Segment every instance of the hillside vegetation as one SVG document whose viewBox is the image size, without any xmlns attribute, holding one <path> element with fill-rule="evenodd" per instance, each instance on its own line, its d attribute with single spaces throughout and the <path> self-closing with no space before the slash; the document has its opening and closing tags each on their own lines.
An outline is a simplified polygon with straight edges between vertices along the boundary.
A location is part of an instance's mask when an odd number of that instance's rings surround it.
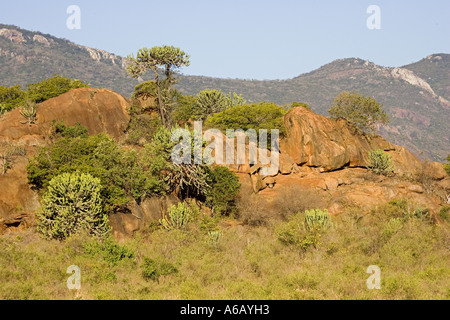
<svg viewBox="0 0 450 320">
<path fill-rule="evenodd" d="M 281 105 L 295 101 L 307 103 L 315 112 L 326 115 L 335 97 L 342 91 L 355 91 L 374 98 L 383 105 L 391 119 L 390 124 L 381 128 L 381 134 L 390 141 L 408 147 L 415 155 L 435 161 L 443 161 L 450 150 L 450 138 L 448 129 L 450 101 L 449 87 L 450 71 L 449 66 L 450 54 L 434 54 L 416 63 L 399 68 L 385 68 L 364 60 L 352 58 L 337 60 L 309 73 L 287 80 L 270 80 L 266 81 L 231 79 L 222 79 L 197 76 L 179 75 L 178 89 L 185 94 L 194 96 L 204 89 L 218 89 L 226 93 L 237 92 L 250 103 L 271 102 Z M 144 76 L 140 79 L 134 79 L 125 73 L 125 58 L 100 50 L 80 46 L 63 39 L 6 25 L 0 25 L 1 34 L 0 39 L 0 85 L 9 87 L 18 84 L 25 88 L 27 84 L 41 81 L 56 73 L 88 83 L 92 86 L 110 88 L 128 97 L 140 80 L 149 80 L 150 76 Z"/>
</svg>

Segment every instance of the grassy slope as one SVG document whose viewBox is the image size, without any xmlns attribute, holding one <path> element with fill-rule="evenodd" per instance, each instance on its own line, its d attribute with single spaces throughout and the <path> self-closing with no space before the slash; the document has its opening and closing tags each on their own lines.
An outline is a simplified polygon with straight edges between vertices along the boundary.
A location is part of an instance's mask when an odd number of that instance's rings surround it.
<svg viewBox="0 0 450 320">
<path fill-rule="evenodd" d="M 389 206 L 383 206 L 366 216 L 357 209 L 350 209 L 347 213 L 333 219 L 334 227 L 322 235 L 319 246 L 305 251 L 294 245 L 285 245 L 277 239 L 277 229 L 285 222 L 275 221 L 265 227 L 236 227 L 222 230 L 222 237 L 216 246 L 210 244 L 206 233 L 200 229 L 198 222 L 191 224 L 187 232 L 158 230 L 141 234 L 132 240 L 125 241 L 124 245 L 134 251 L 134 258 L 121 260 L 116 266 L 109 265 L 102 257 L 88 254 L 83 250 L 83 242 L 93 241 L 82 237 L 76 237 L 64 243 L 42 240 L 31 230 L 25 234 L 0 237 L 0 299 L 220 299 L 446 299 L 450 299 L 449 242 L 448 224 L 437 226 L 424 219 L 409 218 L 404 221 L 398 231 L 386 233 L 389 219 L 398 213 Z M 178 273 L 161 277 L 159 281 L 145 280 L 142 276 L 141 266 L 146 256 L 157 261 L 171 263 L 179 269 Z M 80 266 L 82 274 L 82 289 L 78 292 L 66 289 L 66 268 L 71 265 Z M 365 283 L 369 275 L 365 272 L 370 264 L 381 267 L 381 290 L 368 290 Z"/>
</svg>

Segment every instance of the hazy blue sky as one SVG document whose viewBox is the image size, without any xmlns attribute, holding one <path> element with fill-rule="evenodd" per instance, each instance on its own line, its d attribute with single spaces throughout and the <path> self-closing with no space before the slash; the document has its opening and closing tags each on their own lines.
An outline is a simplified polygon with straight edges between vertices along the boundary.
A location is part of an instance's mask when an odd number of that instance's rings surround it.
<svg viewBox="0 0 450 320">
<path fill-rule="evenodd" d="M 136 52 L 139 48 L 165 44 L 180 47 L 191 55 L 191 66 L 181 71 L 186 74 L 253 79 L 287 79 L 312 70 L 338 58 L 357 57 L 385 66 L 400 66 L 414 62 L 432 53 L 450 53 L 450 0 L 411 1 L 401 0 L 350 0 L 346 1 L 256 0 L 189 0 L 155 1 L 133 0 L 122 1 L 86 0 L 0 0 L 0 22 L 65 38 L 76 43 L 105 50 L 124 56 Z M 69 16 L 66 12 L 69 5 L 78 5 L 81 10 L 81 30 L 69 30 L 66 26 L 66 21 Z M 381 30 L 369 30 L 365 24 L 370 15 L 366 12 L 369 5 L 378 5 L 381 10 Z"/>
</svg>

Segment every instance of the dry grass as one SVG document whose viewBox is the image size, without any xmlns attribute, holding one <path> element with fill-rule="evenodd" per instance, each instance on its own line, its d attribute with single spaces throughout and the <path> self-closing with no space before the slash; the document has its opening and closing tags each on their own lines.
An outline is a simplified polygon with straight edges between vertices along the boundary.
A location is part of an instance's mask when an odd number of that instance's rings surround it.
<svg viewBox="0 0 450 320">
<path fill-rule="evenodd" d="M 450 242 L 448 224 L 437 226 L 424 218 L 404 217 L 399 227 L 393 229 L 390 220 L 399 214 L 393 205 L 387 205 L 367 214 L 355 208 L 338 217 L 332 217 L 333 227 L 321 235 L 318 247 L 304 250 L 294 245 L 285 245 L 278 239 L 276 230 L 289 222 L 277 220 L 266 222 L 264 226 L 238 226 L 221 230 L 221 236 L 215 245 L 211 245 L 208 235 L 199 225 L 199 221 L 192 223 L 187 231 L 172 231 L 158 230 L 146 236 L 138 236 L 121 244 L 134 253 L 132 257 L 114 260 L 108 251 L 86 251 L 86 243 L 96 248 L 91 239 L 80 235 L 63 243 L 41 240 L 32 230 L 19 235 L 8 235 L 0 238 L 0 299 L 9 299 L 224 299 L 238 300 L 253 299 L 450 299 L 450 272 L 448 267 Z M 159 263 L 174 266 L 178 272 L 160 277 L 156 280 L 146 280 L 142 275 L 142 267 L 146 257 Z M 82 287 L 80 291 L 69 291 L 66 286 L 67 277 L 66 268 L 71 265 L 80 266 L 82 274 Z M 381 267 L 381 290 L 370 290 L 366 288 L 367 268 L 370 264 Z"/>
</svg>

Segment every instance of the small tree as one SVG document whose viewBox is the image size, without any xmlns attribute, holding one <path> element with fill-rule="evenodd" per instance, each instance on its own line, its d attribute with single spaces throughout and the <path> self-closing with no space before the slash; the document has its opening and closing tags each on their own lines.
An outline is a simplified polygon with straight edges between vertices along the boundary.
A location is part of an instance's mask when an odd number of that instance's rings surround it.
<svg viewBox="0 0 450 320">
<path fill-rule="evenodd" d="M 222 214 L 230 214 L 235 212 L 236 206 L 236 199 L 241 186 L 236 175 L 226 167 L 218 166 L 213 169 L 209 175 L 211 188 L 207 192 L 206 203 L 215 213 Z"/>
<path fill-rule="evenodd" d="M 28 99 L 37 103 L 40 103 L 47 100 L 58 96 L 67 92 L 72 89 L 87 87 L 90 85 L 79 80 L 75 80 L 61 76 L 56 74 L 52 77 L 37 83 L 29 84 L 27 91 Z"/>
<path fill-rule="evenodd" d="M 227 97 L 223 94 L 221 90 L 210 89 L 206 89 L 202 91 L 197 95 L 197 103 L 199 111 L 201 115 L 201 120 L 205 120 L 209 116 L 215 113 L 221 112 L 227 108 Z"/>
<path fill-rule="evenodd" d="M 87 230 L 90 234 L 101 237 L 105 236 L 110 230 L 108 223 L 108 216 L 104 211 L 103 202 L 101 196 L 101 190 L 100 179 L 94 178 L 90 175 L 77 173 L 71 174 L 67 172 L 56 177 L 50 181 L 47 191 L 43 198 L 41 211 L 38 215 L 38 221 L 37 230 L 45 239 L 53 239 L 64 240 L 68 237 L 83 230 Z"/>
<path fill-rule="evenodd" d="M 189 66 L 189 56 L 183 51 L 172 46 L 165 46 L 163 47 L 153 47 L 152 49 L 144 48 L 139 50 L 135 58 L 133 54 L 127 57 L 128 63 L 127 72 L 135 78 L 139 78 L 143 74 L 150 70 L 152 70 L 154 74 L 154 78 L 156 86 L 157 95 L 156 99 L 160 114 L 161 120 L 164 126 L 168 128 L 171 128 L 170 108 L 172 105 L 172 97 L 171 88 L 176 82 L 174 75 L 175 70 L 183 66 Z M 164 80 L 160 81 L 159 68 L 163 67 L 166 78 Z"/>
<path fill-rule="evenodd" d="M 382 110 L 382 106 L 372 97 L 364 97 L 363 95 L 346 91 L 339 94 L 335 100 L 333 105 L 329 111 L 331 117 L 335 119 L 341 117 L 354 124 L 357 128 L 363 132 L 374 132 L 378 123 L 387 124 L 389 120 L 387 114 Z"/>
<path fill-rule="evenodd" d="M 371 170 L 372 172 L 376 174 L 389 175 L 394 171 L 394 167 L 392 163 L 391 155 L 387 153 L 385 153 L 383 149 L 379 149 L 377 150 L 372 150 L 370 151 L 368 160 L 366 162 L 367 168 Z"/>
</svg>

